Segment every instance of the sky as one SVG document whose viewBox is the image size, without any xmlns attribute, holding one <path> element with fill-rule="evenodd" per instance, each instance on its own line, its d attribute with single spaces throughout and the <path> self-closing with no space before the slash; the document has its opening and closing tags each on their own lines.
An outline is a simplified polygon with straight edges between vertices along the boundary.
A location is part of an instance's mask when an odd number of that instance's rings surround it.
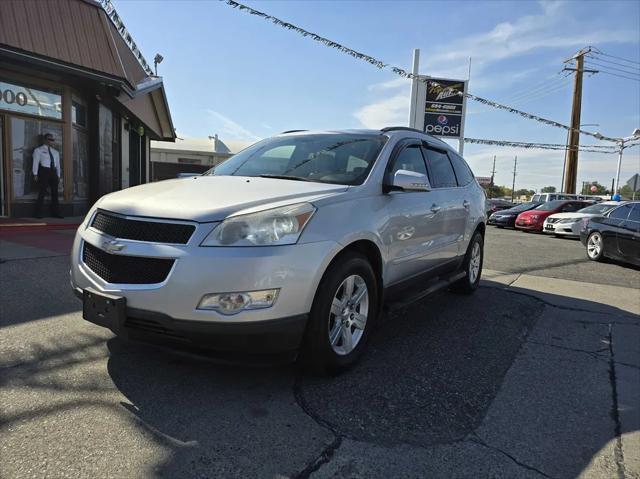
<svg viewBox="0 0 640 479">
<path fill-rule="evenodd" d="M 582 48 L 590 45 L 609 55 L 639 62 L 631 63 L 604 56 L 587 60 L 588 67 L 602 72 L 584 77 L 581 123 L 599 125 L 582 127 L 612 137 L 627 137 L 640 125 L 640 81 L 612 75 L 640 78 L 640 42 L 640 1 L 625 1 L 347 1 L 249 1 L 245 4 L 388 63 L 410 70 L 413 48 L 421 49 L 420 74 L 466 79 L 471 58 L 470 92 L 568 125 L 570 121 L 573 78 L 562 73 L 563 62 Z M 175 128 L 181 138 L 203 138 L 217 133 L 223 141 L 242 140 L 251 142 L 291 129 L 378 128 L 391 125 L 408 125 L 410 81 L 239 10 L 218 1 L 140 0 L 111 0 L 149 63 L 157 52 L 165 57 L 157 72 L 163 78 Z M 464 155 L 477 176 L 489 176 L 496 155 L 496 184 L 511 186 L 514 156 L 518 156 L 517 188 L 539 189 L 551 185 L 560 189 L 564 152 L 465 144 Z M 465 136 L 474 138 L 566 144 L 566 131 L 468 101 Z M 617 155 L 580 153 L 577 182 L 596 181 L 609 187 L 616 171 Z M 624 151 L 620 184 L 640 170 L 640 146 Z M 581 135 L 581 144 L 598 144 L 596 139 Z"/>
</svg>

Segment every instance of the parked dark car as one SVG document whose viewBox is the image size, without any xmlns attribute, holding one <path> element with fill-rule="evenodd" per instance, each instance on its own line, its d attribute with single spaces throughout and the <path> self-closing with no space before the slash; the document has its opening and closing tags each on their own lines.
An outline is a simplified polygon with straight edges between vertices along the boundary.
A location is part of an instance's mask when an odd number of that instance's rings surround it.
<svg viewBox="0 0 640 479">
<path fill-rule="evenodd" d="M 581 242 L 586 246 L 587 255 L 591 260 L 600 261 L 607 257 L 623 261 L 640 267 L 640 201 L 626 203 L 602 216 L 585 219 L 585 225 L 580 235 Z"/>
<path fill-rule="evenodd" d="M 512 208 L 516 205 L 513 203 L 505 200 L 495 199 L 487 199 L 485 204 L 486 208 L 487 217 L 488 217 L 495 212 Z"/>
<path fill-rule="evenodd" d="M 520 204 L 511 208 L 495 212 L 488 217 L 488 225 L 494 225 L 500 228 L 503 227 L 514 227 L 516 218 L 521 213 L 532 209 L 542 204 L 541 202 L 529 202 Z"/>
</svg>

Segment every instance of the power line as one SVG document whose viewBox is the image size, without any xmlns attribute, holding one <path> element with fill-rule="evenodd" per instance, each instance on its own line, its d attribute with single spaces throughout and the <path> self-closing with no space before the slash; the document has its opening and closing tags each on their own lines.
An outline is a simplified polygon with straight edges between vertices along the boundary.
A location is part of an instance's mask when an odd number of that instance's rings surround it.
<svg viewBox="0 0 640 479">
<path fill-rule="evenodd" d="M 597 48 L 593 47 L 591 47 L 594 52 L 600 55 L 602 55 L 608 57 L 613 58 L 635 64 L 640 65 L 640 62 L 621 57 L 608 54 Z"/>
<path fill-rule="evenodd" d="M 636 78 L 629 77 L 615 73 L 607 72 L 609 71 L 600 70 L 600 73 L 608 74 L 609 75 L 627 79 L 629 80 L 640 81 L 640 79 Z"/>
<path fill-rule="evenodd" d="M 381 69 L 388 68 L 394 73 L 404 78 L 420 81 L 444 90 L 448 89 L 430 78 L 425 78 L 401 68 L 388 64 L 369 55 L 364 54 L 290 23 L 232 0 L 220 0 L 232 7 L 249 14 L 259 17 L 285 29 L 294 31 L 304 37 L 308 37 L 329 47 L 334 48 L 353 57 L 367 62 Z M 457 95 L 466 97 L 477 102 L 533 120 L 552 126 L 594 137 L 601 140 L 616 142 L 617 139 L 599 134 L 570 127 L 559 122 L 528 113 L 509 106 L 468 93 L 456 92 Z"/>
<path fill-rule="evenodd" d="M 596 56 L 590 54 L 585 56 L 589 57 L 587 58 L 592 58 L 597 60 L 597 61 L 615 65 L 625 67 L 623 68 L 634 69 L 640 71 L 640 66 L 637 67 L 617 62 L 615 62 Z M 597 52 L 592 52 L 595 53 Z"/>
<path fill-rule="evenodd" d="M 532 101 L 541 99 L 559 91 L 566 89 L 571 84 L 572 80 L 570 79 L 565 81 L 560 85 L 556 85 L 556 88 L 551 88 L 547 90 L 541 91 L 536 94 L 534 94 L 529 97 L 525 97 L 521 99 L 515 101 L 514 104 L 519 105 L 530 103 Z"/>
<path fill-rule="evenodd" d="M 612 70 L 621 72 L 626 73 L 632 75 L 636 75 L 640 76 L 640 71 L 636 72 L 618 68 L 602 64 L 592 60 L 588 60 L 586 64 L 595 65 L 601 68 L 601 69 L 604 68 L 608 70 Z"/>
<path fill-rule="evenodd" d="M 514 102 L 519 101 L 521 97 L 526 97 L 527 95 L 536 93 L 539 91 L 543 91 L 551 86 L 563 81 L 569 74 L 561 76 L 562 72 L 557 72 L 556 74 L 545 79 L 544 81 L 536 83 L 529 88 L 521 89 L 515 91 L 512 95 L 505 97 L 504 102 Z"/>
</svg>

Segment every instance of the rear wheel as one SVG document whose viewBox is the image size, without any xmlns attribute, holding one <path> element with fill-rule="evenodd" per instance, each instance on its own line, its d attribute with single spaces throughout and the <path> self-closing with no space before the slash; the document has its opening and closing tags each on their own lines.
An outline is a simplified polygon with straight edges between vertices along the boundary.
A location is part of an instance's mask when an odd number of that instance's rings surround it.
<svg viewBox="0 0 640 479">
<path fill-rule="evenodd" d="M 591 260 L 596 261 L 604 261 L 604 240 L 600 232 L 594 232 L 589 235 L 587 242 L 586 248 L 587 252 L 587 255 Z"/>
<path fill-rule="evenodd" d="M 484 251 L 483 253 L 484 242 L 481 232 L 476 232 L 472 238 L 463 262 L 463 270 L 466 276 L 454 283 L 453 288 L 456 291 L 469 294 L 475 291 L 479 284 L 482 271 Z"/>
<path fill-rule="evenodd" d="M 332 373 L 348 367 L 355 363 L 365 349 L 368 338 L 378 313 L 378 288 L 373 269 L 365 257 L 357 253 L 348 252 L 343 255 L 328 268 L 317 290 L 309 320 L 302 357 L 317 373 Z"/>
</svg>

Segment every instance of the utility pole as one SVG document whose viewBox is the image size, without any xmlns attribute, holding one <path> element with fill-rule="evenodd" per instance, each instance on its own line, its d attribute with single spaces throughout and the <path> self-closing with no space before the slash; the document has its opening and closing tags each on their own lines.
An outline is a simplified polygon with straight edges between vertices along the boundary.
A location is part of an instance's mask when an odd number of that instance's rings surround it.
<svg viewBox="0 0 640 479">
<path fill-rule="evenodd" d="M 514 198 L 515 188 L 515 184 L 517 168 L 517 154 L 515 157 L 514 164 L 513 177 L 512 190 L 511 201 L 513 204 Z"/>
<path fill-rule="evenodd" d="M 582 90 L 583 82 L 583 74 L 585 71 L 591 73 L 598 73 L 598 70 L 584 70 L 584 56 L 591 52 L 591 47 L 581 50 L 572 57 L 563 63 L 575 61 L 575 68 L 564 67 L 562 71 L 575 71 L 572 112 L 571 117 L 571 128 L 569 135 L 565 159 L 564 185 L 562 191 L 568 193 L 575 193 L 576 189 L 579 139 L 579 135 L 581 111 Z"/>
<path fill-rule="evenodd" d="M 494 155 L 493 161 L 493 165 L 491 175 L 490 187 L 489 192 L 489 198 L 491 198 L 491 195 L 492 189 L 494 185 L 495 169 L 496 155 Z"/>
</svg>

